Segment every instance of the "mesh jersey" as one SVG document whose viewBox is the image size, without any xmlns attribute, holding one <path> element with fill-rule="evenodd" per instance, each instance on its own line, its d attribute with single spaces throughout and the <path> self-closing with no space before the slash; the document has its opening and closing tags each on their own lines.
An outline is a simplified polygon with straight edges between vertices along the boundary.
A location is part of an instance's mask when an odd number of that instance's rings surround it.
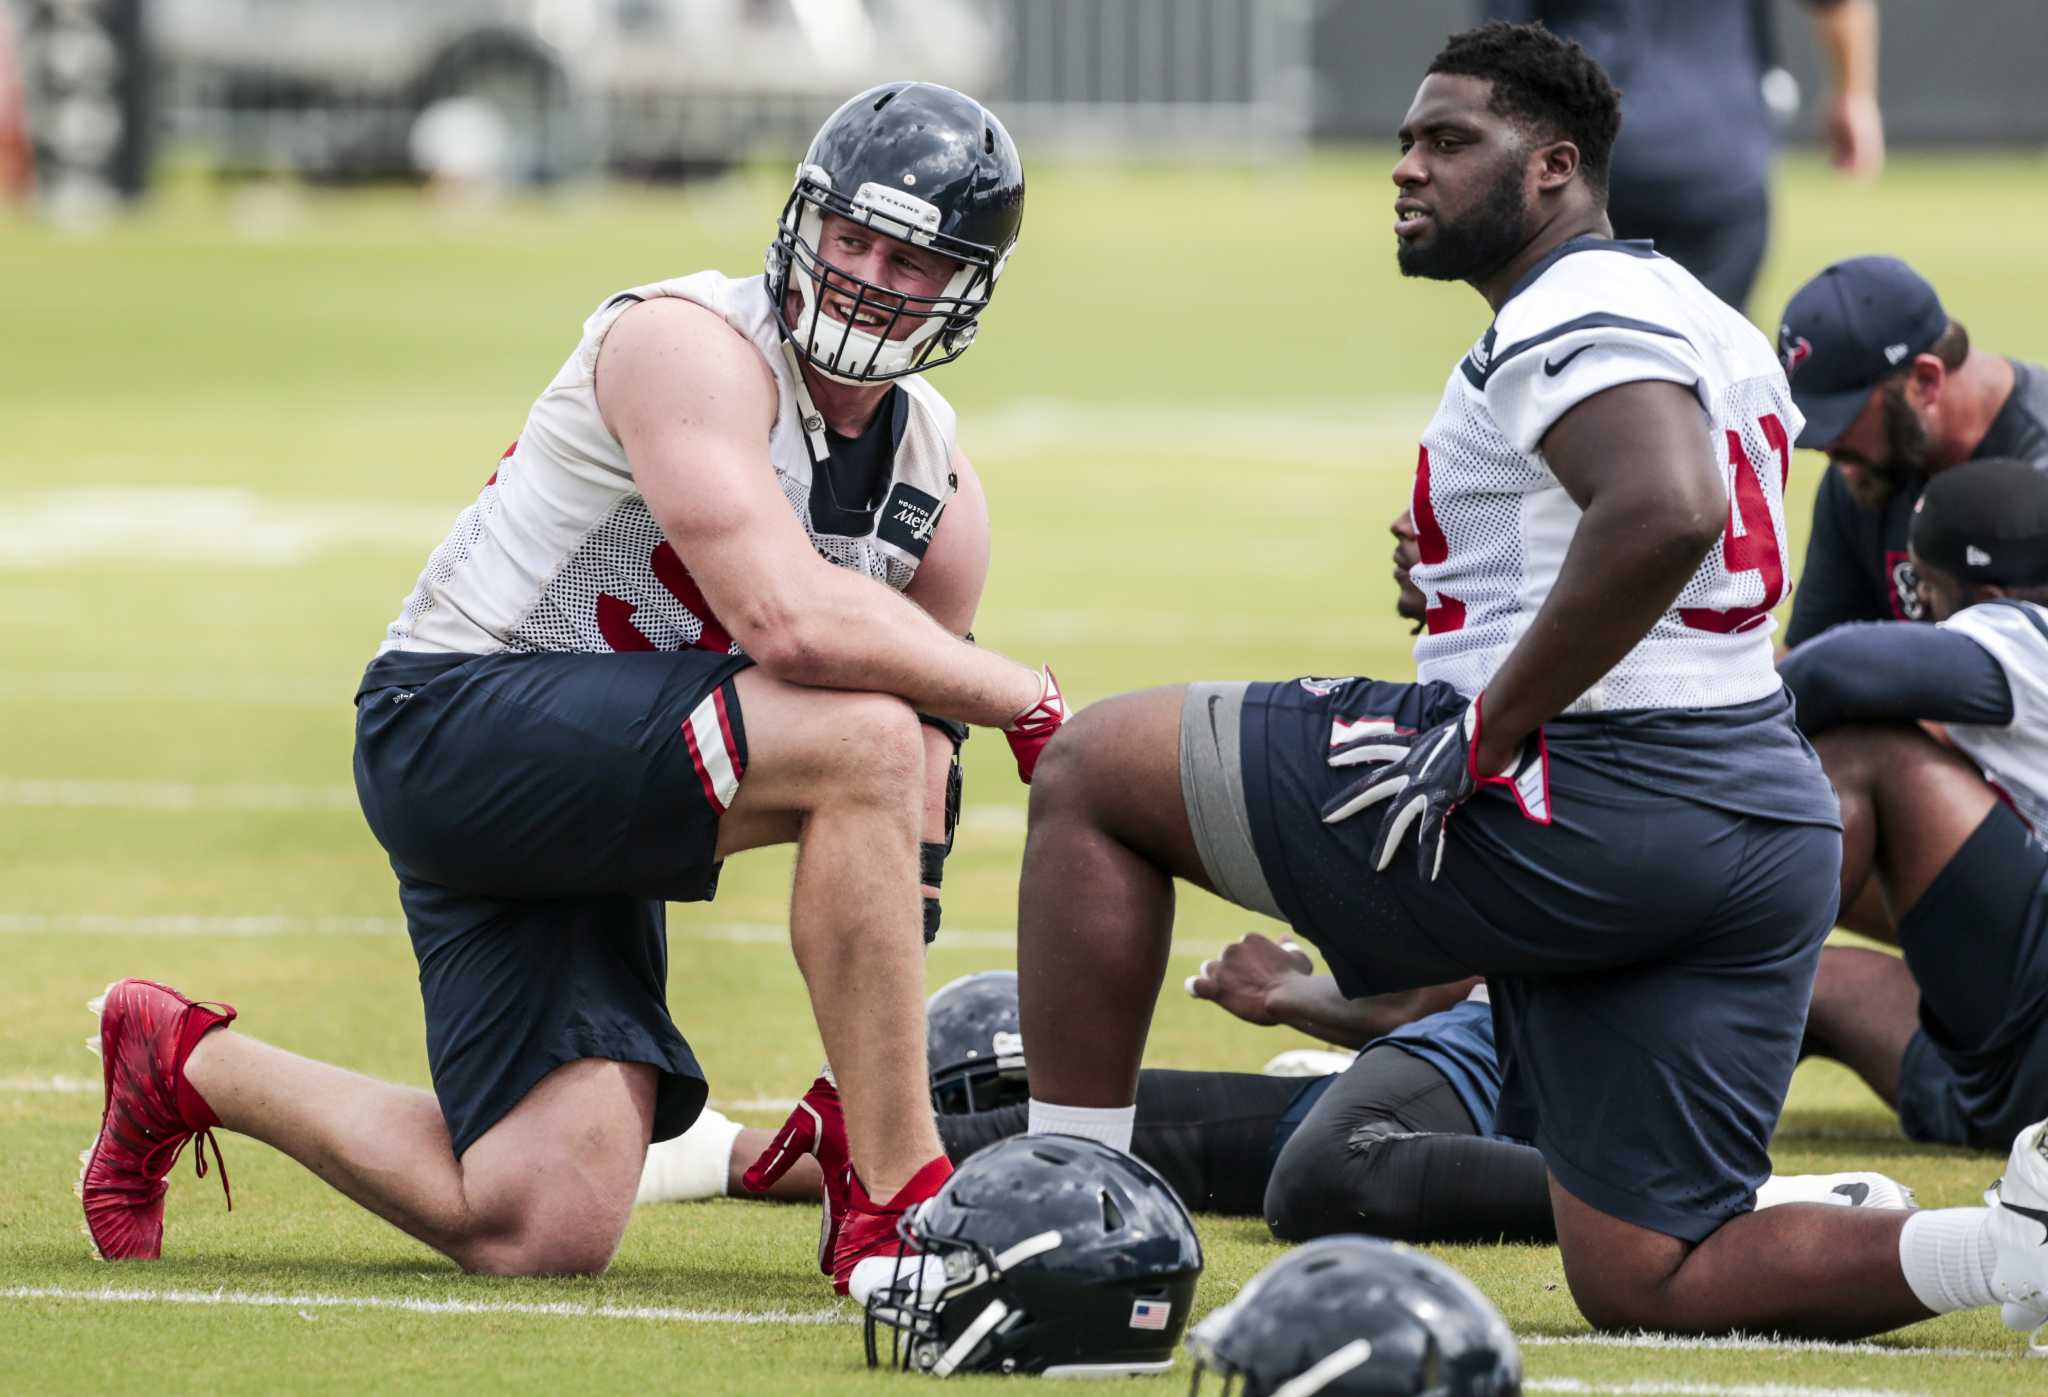
<svg viewBox="0 0 2048 1397">
<path fill-rule="evenodd" d="M 1981 769 L 1990 783 L 2003 792 L 2037 834 L 2048 838 L 2048 609 L 2032 603 L 2003 600 L 1965 608 L 1941 624 L 1979 643 L 2004 669 L 2012 701 L 2012 719 L 2005 725 L 1953 723 L 1946 728 L 1956 747 Z"/>
<path fill-rule="evenodd" d="M 1594 394 L 1631 381 L 1662 380 L 1690 386 L 1704 408 L 1731 507 L 1724 538 L 1641 642 L 1566 711 L 1576 713 L 1616 709 L 1725 707 L 1765 698 L 1781 687 L 1772 662 L 1770 610 L 1783 598 L 1787 583 L 1783 489 L 1793 441 L 1803 424 L 1771 344 L 1750 323 L 1650 245 L 1583 238 L 1568 241 L 1522 280 L 1479 342 L 1452 372 L 1442 401 L 1423 438 L 1412 503 L 1422 560 L 1412 576 L 1428 598 L 1427 632 L 1415 649 L 1420 679 L 1445 681 L 1467 696 L 1481 691 L 1532 621 L 1553 586 L 1582 513 L 1544 462 L 1540 440 L 1564 412 Z"/>
<path fill-rule="evenodd" d="M 701 648 L 738 653 L 739 647 L 717 622 L 635 485 L 623 448 L 602 422 L 593 377 L 603 339 L 618 316 L 638 301 L 658 296 L 684 297 L 720 314 L 761 351 L 779 386 L 778 414 L 764 444 L 780 487 L 822 557 L 902 590 L 909 584 L 954 484 L 950 470 L 956 418 L 944 399 L 916 375 L 899 380 L 909 405 L 882 506 L 866 514 L 861 536 L 825 532 L 812 515 L 813 465 L 793 376 L 774 322 L 775 309 L 760 276 L 741 280 L 708 271 L 615 294 L 588 318 L 576 350 L 532 407 L 521 434 L 484 488 L 431 557 L 378 652 L 551 652 Z"/>
</svg>

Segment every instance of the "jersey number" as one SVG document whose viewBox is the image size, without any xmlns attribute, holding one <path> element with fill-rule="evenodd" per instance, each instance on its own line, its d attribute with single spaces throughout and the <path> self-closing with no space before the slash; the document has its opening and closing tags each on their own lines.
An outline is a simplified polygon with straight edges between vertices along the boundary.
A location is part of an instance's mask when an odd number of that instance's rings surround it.
<svg viewBox="0 0 2048 1397">
<path fill-rule="evenodd" d="M 1679 608 L 1679 618 L 1688 627 L 1723 634 L 1745 631 L 1757 625 L 1782 601 L 1786 591 L 1786 575 L 1775 523 L 1757 470 L 1747 456 L 1738 433 L 1726 432 L 1734 479 L 1729 518 L 1721 545 L 1723 569 L 1729 574 L 1759 573 L 1764 596 L 1757 606 L 1726 608 Z M 1448 558 L 1448 545 L 1430 500 L 1430 461 L 1426 446 L 1420 450 L 1411 509 L 1422 564 L 1441 564 Z M 1461 601 L 1439 592 L 1437 605 L 1426 608 L 1425 625 L 1431 635 L 1459 630 L 1466 623 L 1466 605 Z M 1763 435 L 1780 460 L 1781 492 L 1789 476 L 1791 441 L 1779 416 L 1765 413 L 1758 421 Z"/>
<path fill-rule="evenodd" d="M 1434 512 L 1430 496 L 1430 464 L 1428 451 L 1426 445 L 1420 449 L 1411 509 L 1421 564 L 1439 565 L 1448 559 L 1447 540 Z M 1428 633 L 1433 635 L 1459 630 L 1466 622 L 1466 607 L 1464 602 L 1438 592 L 1438 603 L 1425 609 L 1425 623 Z"/>
<path fill-rule="evenodd" d="M 1762 623 L 1786 594 L 1786 574 L 1777 531 L 1758 472 L 1746 455 L 1738 432 L 1726 432 L 1734 478 L 1729 519 L 1721 544 L 1723 569 L 1730 575 L 1748 572 L 1760 573 L 1763 595 L 1759 605 L 1728 608 L 1678 608 L 1679 619 L 1688 627 L 1721 634 L 1744 632 Z M 1789 475 L 1791 441 L 1782 421 L 1774 414 L 1764 414 L 1758 421 L 1764 438 L 1780 458 L 1781 494 Z"/>
<path fill-rule="evenodd" d="M 727 654 L 732 648 L 732 638 L 715 617 L 701 590 L 670 544 L 664 541 L 653 550 L 649 562 L 656 578 L 672 597 L 702 621 L 702 631 L 692 647 Z M 631 620 L 637 608 L 628 602 L 606 593 L 600 593 L 596 602 L 596 619 L 601 636 L 613 651 L 651 651 L 657 647 Z"/>
</svg>

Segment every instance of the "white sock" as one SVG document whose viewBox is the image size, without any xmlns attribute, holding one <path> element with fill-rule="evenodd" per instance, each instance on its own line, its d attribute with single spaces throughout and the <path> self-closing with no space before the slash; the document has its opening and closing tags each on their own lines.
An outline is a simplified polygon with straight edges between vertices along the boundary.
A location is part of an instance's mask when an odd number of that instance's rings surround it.
<svg viewBox="0 0 2048 1397">
<path fill-rule="evenodd" d="M 1900 1240 L 1900 1263 L 1907 1283 L 1922 1304 L 1936 1314 L 1998 1303 L 1992 1284 L 1995 1251 L 1988 1229 L 1989 1209 L 1981 1207 L 1918 1210 L 1907 1219 Z"/>
<path fill-rule="evenodd" d="M 729 1181 L 731 1153 L 742 1126 L 707 1106 L 685 1134 L 650 1146 L 645 1157 L 642 1177 L 636 1195 L 635 1203 L 696 1201 L 725 1195 Z"/>
<path fill-rule="evenodd" d="M 1069 1134 L 1098 1140 L 1126 1153 L 1130 1152 L 1135 1118 L 1135 1105 L 1118 1108 L 1093 1108 L 1068 1106 L 1045 1103 L 1033 1098 L 1028 1103 L 1028 1132 Z"/>
</svg>

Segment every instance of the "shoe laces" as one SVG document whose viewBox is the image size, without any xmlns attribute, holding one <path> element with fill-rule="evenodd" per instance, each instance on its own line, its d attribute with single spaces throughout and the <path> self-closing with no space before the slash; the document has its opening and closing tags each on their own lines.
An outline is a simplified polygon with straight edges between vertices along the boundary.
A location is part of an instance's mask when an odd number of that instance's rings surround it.
<svg viewBox="0 0 2048 1397">
<path fill-rule="evenodd" d="M 159 1180 L 169 1175 L 186 1145 L 196 1139 L 199 1146 L 194 1152 L 196 1177 L 203 1179 L 208 1175 L 206 1152 L 210 1145 L 228 1210 L 232 1212 L 232 1199 L 228 1176 L 216 1136 L 211 1128 L 203 1128 L 196 1131 L 167 1138 L 150 1149 L 141 1160 L 142 1171 L 152 1180 Z"/>
</svg>

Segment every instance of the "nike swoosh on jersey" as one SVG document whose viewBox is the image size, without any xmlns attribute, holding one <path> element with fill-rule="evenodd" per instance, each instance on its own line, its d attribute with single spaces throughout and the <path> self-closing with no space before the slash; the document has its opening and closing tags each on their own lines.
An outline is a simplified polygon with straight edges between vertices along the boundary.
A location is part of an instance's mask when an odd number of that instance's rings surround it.
<svg viewBox="0 0 2048 1397">
<path fill-rule="evenodd" d="M 2048 1210 L 2035 1209 L 2000 1199 L 2000 1206 L 2033 1220 L 2044 1228 L 2044 1238 L 2040 1245 L 2048 1246 Z"/>
<path fill-rule="evenodd" d="M 1545 374 L 1549 376 L 1557 376 L 1574 358 L 1595 346 L 1587 344 L 1578 347 L 1556 361 L 1545 360 L 1544 365 Z"/>
</svg>

